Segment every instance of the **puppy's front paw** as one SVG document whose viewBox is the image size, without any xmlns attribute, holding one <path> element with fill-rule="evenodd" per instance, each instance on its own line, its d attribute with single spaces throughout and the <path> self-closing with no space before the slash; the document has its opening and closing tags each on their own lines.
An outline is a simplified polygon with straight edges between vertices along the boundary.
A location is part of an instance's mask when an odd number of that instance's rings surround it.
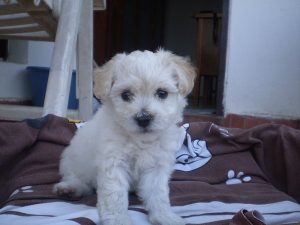
<svg viewBox="0 0 300 225">
<path fill-rule="evenodd" d="M 175 214 L 171 212 L 167 213 L 162 213 L 149 215 L 149 219 L 152 224 L 155 225 L 186 225 L 185 221 L 182 218 Z"/>
<path fill-rule="evenodd" d="M 132 222 L 129 216 L 125 215 L 124 216 L 120 216 L 112 218 L 102 220 L 102 221 L 101 225 L 132 225 Z"/>
</svg>

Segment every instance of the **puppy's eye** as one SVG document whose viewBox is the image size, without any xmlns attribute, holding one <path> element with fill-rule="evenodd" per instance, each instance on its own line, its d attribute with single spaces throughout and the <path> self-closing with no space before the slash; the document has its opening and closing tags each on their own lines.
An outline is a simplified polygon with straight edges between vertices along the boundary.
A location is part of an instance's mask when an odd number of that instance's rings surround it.
<svg viewBox="0 0 300 225">
<path fill-rule="evenodd" d="M 166 99 L 168 96 L 168 92 L 166 90 L 162 89 L 158 89 L 155 94 L 158 98 L 162 99 Z"/>
<path fill-rule="evenodd" d="M 129 90 L 124 90 L 121 94 L 121 99 L 122 97 L 123 101 L 129 102 L 132 101 L 133 97 L 134 97 L 133 93 Z"/>
</svg>

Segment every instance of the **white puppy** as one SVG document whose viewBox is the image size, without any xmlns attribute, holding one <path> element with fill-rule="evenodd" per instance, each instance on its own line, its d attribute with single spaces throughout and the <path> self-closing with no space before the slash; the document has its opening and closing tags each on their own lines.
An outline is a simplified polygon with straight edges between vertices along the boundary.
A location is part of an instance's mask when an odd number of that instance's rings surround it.
<svg viewBox="0 0 300 225">
<path fill-rule="evenodd" d="M 61 182 L 55 185 L 54 191 L 60 194 L 72 194 L 78 196 L 91 193 L 93 189 L 97 189 L 98 205 L 100 219 L 104 225 L 129 225 L 133 223 L 127 213 L 128 203 L 128 192 L 133 189 L 143 202 L 146 209 L 149 213 L 149 219 L 152 224 L 169 225 L 181 225 L 185 224 L 184 220 L 172 212 L 170 206 L 168 182 L 174 167 L 175 159 L 175 152 L 178 147 L 178 139 L 180 135 L 180 129 L 176 124 L 182 120 L 183 110 L 186 104 L 186 97 L 192 89 L 195 76 L 195 71 L 188 59 L 177 56 L 167 51 L 159 50 L 155 53 L 148 51 L 136 51 L 129 54 L 119 54 L 114 57 L 101 68 L 96 69 L 94 77 L 95 87 L 95 95 L 101 99 L 103 104 L 92 120 L 88 121 L 85 126 L 79 129 L 69 145 L 62 154 L 60 165 Z"/>
</svg>

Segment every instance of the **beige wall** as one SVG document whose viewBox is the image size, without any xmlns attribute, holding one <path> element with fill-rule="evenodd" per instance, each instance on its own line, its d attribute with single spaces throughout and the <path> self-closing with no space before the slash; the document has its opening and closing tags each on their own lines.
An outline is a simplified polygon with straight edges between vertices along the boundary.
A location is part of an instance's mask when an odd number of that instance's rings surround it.
<svg viewBox="0 0 300 225">
<path fill-rule="evenodd" d="M 261 116 L 267 116 L 283 118 L 300 118 L 300 12 L 300 0 L 232 0 L 230 4 L 227 53 L 227 57 L 224 92 L 224 108 L 226 113 Z"/>
</svg>

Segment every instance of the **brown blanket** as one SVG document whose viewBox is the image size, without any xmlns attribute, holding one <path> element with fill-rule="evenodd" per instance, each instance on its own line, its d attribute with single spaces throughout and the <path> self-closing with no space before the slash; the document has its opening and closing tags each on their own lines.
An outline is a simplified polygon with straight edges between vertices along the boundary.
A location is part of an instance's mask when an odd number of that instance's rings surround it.
<svg viewBox="0 0 300 225">
<path fill-rule="evenodd" d="M 271 217 L 269 221 L 279 218 L 286 218 L 272 224 L 283 224 L 280 221 L 287 221 L 295 222 L 300 221 L 300 207 L 295 209 L 300 200 L 300 131 L 284 126 L 272 124 L 262 125 L 248 130 L 223 128 L 211 123 L 199 123 L 191 123 L 186 130 L 192 140 L 203 140 L 212 157 L 200 167 L 189 171 L 175 170 L 170 185 L 170 196 L 172 205 L 177 207 L 183 217 L 192 224 L 231 225 L 253 224 L 258 225 L 265 224 L 265 218 Z M 76 130 L 76 126 L 64 118 L 49 115 L 37 120 L 28 120 L 21 122 L 0 122 L 0 208 L 11 205 L 26 206 L 39 203 L 50 203 L 60 201 L 95 206 L 96 200 L 95 195 L 85 197 L 78 199 L 64 199 L 57 196 L 52 193 L 53 184 L 59 180 L 58 169 L 59 158 L 62 151 L 69 142 Z M 141 208 L 135 206 L 140 203 L 134 194 L 130 198 L 131 205 L 129 209 L 136 212 L 147 213 Z M 73 218 L 77 223 L 85 225 L 94 223 L 89 218 Z M 21 214 L 4 209 L 0 214 L 0 225 L 1 225 L 1 218 L 6 219 L 8 214 Z M 273 208 L 273 203 L 277 203 L 275 211 L 265 212 L 263 206 Z M 202 223 L 206 217 L 217 215 L 216 220 Z M 215 207 L 219 207 L 224 206 L 227 210 L 223 212 L 214 211 Z M 256 206 L 250 210 L 239 208 L 242 203 L 245 208 Z M 288 219 L 296 213 L 298 213 L 293 220 Z M 195 211 L 196 206 L 202 210 Z M 285 206 L 292 206 L 289 210 Z"/>
</svg>

